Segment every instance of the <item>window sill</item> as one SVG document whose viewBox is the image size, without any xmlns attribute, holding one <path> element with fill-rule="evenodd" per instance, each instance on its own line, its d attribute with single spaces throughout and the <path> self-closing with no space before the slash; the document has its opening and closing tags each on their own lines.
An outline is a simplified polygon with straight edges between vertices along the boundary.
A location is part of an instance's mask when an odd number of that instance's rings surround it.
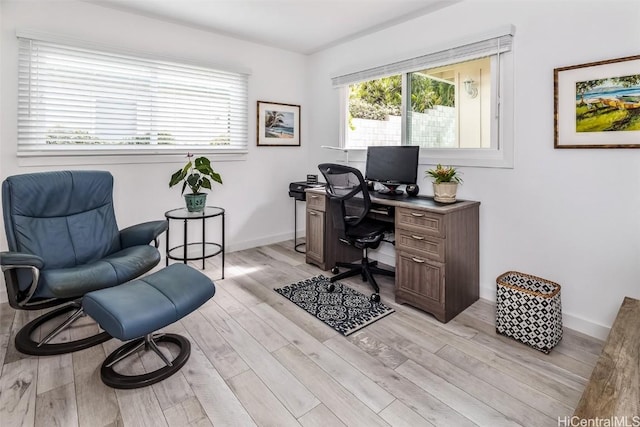
<svg viewBox="0 0 640 427">
<path fill-rule="evenodd" d="M 435 149 L 421 148 L 420 152 L 419 165 L 434 165 L 438 164 L 469 167 L 508 168 L 513 168 L 513 153 L 505 147 L 503 150 L 487 149 Z M 366 155 L 367 149 L 362 147 L 351 148 L 339 149 L 344 152 L 348 155 L 342 156 L 350 162 L 366 162 Z"/>
<path fill-rule="evenodd" d="M 512 152 L 503 148 L 502 150 L 490 149 L 422 149 L 420 155 L 420 164 L 427 164 L 432 165 L 439 164 L 472 167 L 507 168 L 513 168 L 513 156 Z"/>
</svg>

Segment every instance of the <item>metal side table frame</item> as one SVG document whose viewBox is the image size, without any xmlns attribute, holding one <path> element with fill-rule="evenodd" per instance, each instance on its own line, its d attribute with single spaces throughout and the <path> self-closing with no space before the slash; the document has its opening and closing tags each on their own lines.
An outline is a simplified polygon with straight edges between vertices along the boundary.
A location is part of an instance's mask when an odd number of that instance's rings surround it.
<svg viewBox="0 0 640 427">
<path fill-rule="evenodd" d="M 222 279 L 224 279 L 225 249 L 225 210 L 220 207 L 206 206 L 201 212 L 190 212 L 185 208 L 177 208 L 164 212 L 168 222 L 166 241 L 166 265 L 168 266 L 170 260 L 179 260 L 186 264 L 187 261 L 202 260 L 202 269 L 205 270 L 205 259 L 221 254 Z M 206 241 L 206 219 L 221 217 L 221 243 Z M 170 240 L 171 220 L 183 220 L 183 244 L 170 247 Z M 188 223 L 192 220 L 202 220 L 202 241 L 188 243 Z M 201 246 L 201 252 L 189 254 L 189 248 L 196 248 Z"/>
</svg>

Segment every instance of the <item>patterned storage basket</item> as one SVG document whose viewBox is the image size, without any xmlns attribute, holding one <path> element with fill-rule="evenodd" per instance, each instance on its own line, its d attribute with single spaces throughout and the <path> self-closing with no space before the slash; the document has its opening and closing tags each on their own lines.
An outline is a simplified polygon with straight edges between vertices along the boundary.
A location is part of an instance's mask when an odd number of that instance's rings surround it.
<svg viewBox="0 0 640 427">
<path fill-rule="evenodd" d="M 562 324 L 562 314 L 560 290 L 561 286 L 556 283 L 537 277 L 518 272 L 510 271 L 501 275 L 496 279 L 497 289 L 496 332 L 515 339 L 545 353 L 549 353 L 552 348 L 561 340 L 563 331 Z"/>
</svg>

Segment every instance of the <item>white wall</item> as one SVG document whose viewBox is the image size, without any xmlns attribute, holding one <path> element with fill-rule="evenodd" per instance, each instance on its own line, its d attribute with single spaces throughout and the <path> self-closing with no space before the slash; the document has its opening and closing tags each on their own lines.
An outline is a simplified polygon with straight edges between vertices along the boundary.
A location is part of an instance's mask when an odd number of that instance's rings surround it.
<svg viewBox="0 0 640 427">
<path fill-rule="evenodd" d="M 640 43 L 640 3 L 632 1 L 568 2 L 465 2 L 308 57 L 76 1 L 1 1 L 0 106 L 0 178 L 17 173 L 68 168 L 68 159 L 44 159 L 39 166 L 16 158 L 16 28 L 43 31 L 123 48 L 204 63 L 237 65 L 251 69 L 249 100 L 249 153 L 245 161 L 215 163 L 226 183 L 210 194 L 210 203 L 227 208 L 227 243 L 231 250 L 292 238 L 292 200 L 287 197 L 286 184 L 317 172 L 317 163 L 345 158 L 343 154 L 319 147 L 338 144 L 338 93 L 331 88 L 330 77 L 348 69 L 377 65 L 427 52 L 429 47 L 510 24 L 516 25 L 515 52 L 515 167 L 511 169 L 463 168 L 465 183 L 460 189 L 460 198 L 481 200 L 481 297 L 495 299 L 495 276 L 512 269 L 540 276 L 561 283 L 566 326 L 604 337 L 625 294 L 640 299 L 640 150 L 553 150 L 553 68 L 637 54 Z M 99 158 L 84 158 L 78 168 L 109 169 L 115 176 L 116 212 L 120 226 L 162 217 L 163 212 L 181 204 L 179 191 L 166 186 L 171 172 L 182 164 L 182 158 L 167 162 L 106 164 Z M 255 105 L 257 100 L 302 104 L 302 148 L 256 148 L 255 143 Z M 429 180 L 420 181 L 423 194 L 431 194 Z M 363 156 L 350 153 L 350 160 Z M 0 249 L 7 248 L 3 238 Z"/>
<path fill-rule="evenodd" d="M 487 2 L 462 2 L 434 13 L 324 51 L 311 57 L 309 67 L 312 113 L 310 126 L 316 155 L 327 159 L 344 158 L 342 154 L 320 149 L 321 144 L 336 145 L 338 140 L 338 92 L 331 89 L 330 77 L 361 67 L 365 68 L 429 52 L 430 46 L 478 34 L 510 24 L 515 25 L 515 167 L 511 169 L 463 168 L 465 184 L 459 189 L 459 197 L 481 201 L 480 237 L 481 297 L 495 300 L 495 278 L 507 270 L 517 270 L 561 283 L 565 325 L 603 338 L 612 322 L 624 296 L 640 298 L 640 151 L 620 149 L 590 150 L 553 150 L 553 68 L 639 54 L 640 41 L 640 1 L 548 2 L 537 1 Z M 432 194 L 430 182 L 425 179 L 419 183 L 423 194 Z M 418 176 L 423 176 L 426 165 L 421 165 Z"/>
<path fill-rule="evenodd" d="M 170 175 L 186 162 L 186 157 L 176 156 L 169 159 L 157 156 L 147 159 L 155 163 L 136 163 L 131 158 L 112 165 L 97 157 L 21 159 L 16 157 L 17 119 L 17 52 L 16 29 L 26 29 L 55 34 L 135 52 L 149 53 L 163 57 L 186 60 L 203 65 L 218 64 L 242 67 L 253 71 L 249 81 L 249 153 L 244 161 L 215 162 L 214 167 L 223 176 L 224 186 L 216 186 L 208 199 L 208 204 L 225 207 L 227 214 L 227 250 L 234 250 L 293 238 L 293 200 L 287 196 L 288 182 L 304 179 L 309 170 L 304 167 L 310 151 L 306 89 L 306 56 L 242 41 L 77 1 L 2 1 L 0 83 L 3 90 L 0 102 L 0 178 L 19 173 L 73 168 L 82 169 L 103 169 L 111 171 L 115 178 L 114 194 L 117 219 L 121 227 L 152 219 L 162 219 L 165 211 L 183 205 L 179 188 L 167 188 Z M 301 104 L 301 147 L 256 147 L 256 100 Z M 0 248 L 6 249 L 5 233 L 1 233 Z M 299 228 L 305 227 L 300 215 Z"/>
</svg>

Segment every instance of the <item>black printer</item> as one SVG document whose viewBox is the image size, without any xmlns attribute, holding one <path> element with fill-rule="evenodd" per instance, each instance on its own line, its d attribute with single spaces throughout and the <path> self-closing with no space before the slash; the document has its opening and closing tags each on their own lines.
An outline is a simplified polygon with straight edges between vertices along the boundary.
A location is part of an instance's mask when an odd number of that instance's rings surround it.
<svg viewBox="0 0 640 427">
<path fill-rule="evenodd" d="M 289 196 L 297 200 L 304 201 L 306 200 L 306 195 L 305 190 L 308 188 L 324 187 L 326 185 L 323 183 L 311 183 L 304 181 L 299 182 L 291 182 L 289 185 Z"/>
</svg>

